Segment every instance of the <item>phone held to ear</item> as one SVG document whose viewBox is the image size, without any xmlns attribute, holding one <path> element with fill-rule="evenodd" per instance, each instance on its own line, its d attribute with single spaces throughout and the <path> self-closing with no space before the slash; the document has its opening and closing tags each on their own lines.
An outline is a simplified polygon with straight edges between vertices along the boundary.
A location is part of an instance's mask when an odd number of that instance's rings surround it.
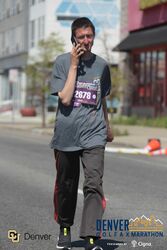
<svg viewBox="0 0 167 250">
<path fill-rule="evenodd" d="M 75 37 L 73 35 L 73 42 L 75 45 L 75 47 L 78 43 Z"/>
<path fill-rule="evenodd" d="M 75 47 L 78 45 L 78 43 L 81 49 L 84 53 L 84 50 L 81 44 L 80 45 L 78 42 L 75 36 L 73 36 L 73 43 Z"/>
</svg>

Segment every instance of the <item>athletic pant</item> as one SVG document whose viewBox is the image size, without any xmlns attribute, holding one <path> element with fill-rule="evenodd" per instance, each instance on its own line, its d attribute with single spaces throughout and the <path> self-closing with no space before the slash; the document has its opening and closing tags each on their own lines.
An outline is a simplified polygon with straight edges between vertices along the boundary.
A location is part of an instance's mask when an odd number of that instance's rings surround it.
<svg viewBox="0 0 167 250">
<path fill-rule="evenodd" d="M 54 195 L 55 219 L 61 226 L 68 227 L 73 225 L 74 217 L 76 208 L 78 188 L 79 177 L 80 169 L 80 158 L 82 163 L 84 172 L 85 180 L 83 185 L 84 201 L 82 216 L 81 226 L 80 231 L 80 237 L 84 238 L 88 236 L 96 236 L 96 220 L 101 219 L 104 212 L 105 206 L 105 200 L 103 192 L 102 184 L 102 180 L 104 168 L 104 147 L 97 147 L 89 149 L 84 149 L 79 151 L 71 152 L 67 152 L 59 151 L 55 150 L 56 165 L 57 173 Z"/>
</svg>

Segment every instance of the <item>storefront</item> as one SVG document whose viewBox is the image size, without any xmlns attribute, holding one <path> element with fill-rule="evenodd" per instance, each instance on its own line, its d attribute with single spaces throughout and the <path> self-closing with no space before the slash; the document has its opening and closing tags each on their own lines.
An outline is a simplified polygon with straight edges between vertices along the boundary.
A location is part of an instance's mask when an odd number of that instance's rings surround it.
<svg viewBox="0 0 167 250">
<path fill-rule="evenodd" d="M 129 65 L 136 78 L 136 82 L 133 90 L 132 101 L 132 114 L 150 117 L 159 116 L 167 114 L 167 13 L 167 1 L 129 0 L 129 10 L 128 21 L 129 35 L 114 49 L 118 51 L 128 52 L 130 56 Z"/>
</svg>

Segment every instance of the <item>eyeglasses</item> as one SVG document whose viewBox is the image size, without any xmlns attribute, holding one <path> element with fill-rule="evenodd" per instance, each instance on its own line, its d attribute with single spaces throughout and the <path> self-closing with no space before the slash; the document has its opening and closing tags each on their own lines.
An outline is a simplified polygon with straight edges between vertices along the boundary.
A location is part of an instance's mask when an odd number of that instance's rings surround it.
<svg viewBox="0 0 167 250">
<path fill-rule="evenodd" d="M 84 40 L 85 37 L 89 39 L 93 39 L 94 35 L 92 34 L 84 34 L 86 35 L 81 35 L 77 37 L 75 37 L 79 40 Z"/>
</svg>

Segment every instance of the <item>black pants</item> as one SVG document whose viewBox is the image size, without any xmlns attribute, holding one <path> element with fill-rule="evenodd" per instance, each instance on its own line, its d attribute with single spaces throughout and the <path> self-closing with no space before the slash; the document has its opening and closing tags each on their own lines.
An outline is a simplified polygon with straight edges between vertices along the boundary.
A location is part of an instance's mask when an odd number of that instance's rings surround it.
<svg viewBox="0 0 167 250">
<path fill-rule="evenodd" d="M 78 187 L 80 168 L 80 159 L 81 159 L 83 167 L 85 179 L 83 186 L 84 199 L 84 203 L 82 217 L 80 232 L 80 237 L 84 238 L 87 236 L 96 236 L 96 220 L 101 219 L 104 212 L 105 206 L 105 200 L 103 192 L 102 184 L 102 180 L 104 168 L 104 147 L 95 147 L 97 148 L 86 149 L 78 151 L 73 152 L 69 152 L 55 151 L 56 164 L 57 174 L 55 186 L 54 198 L 55 216 L 55 220 L 61 225 L 66 227 L 74 225 L 73 224 L 76 207 Z"/>
</svg>

